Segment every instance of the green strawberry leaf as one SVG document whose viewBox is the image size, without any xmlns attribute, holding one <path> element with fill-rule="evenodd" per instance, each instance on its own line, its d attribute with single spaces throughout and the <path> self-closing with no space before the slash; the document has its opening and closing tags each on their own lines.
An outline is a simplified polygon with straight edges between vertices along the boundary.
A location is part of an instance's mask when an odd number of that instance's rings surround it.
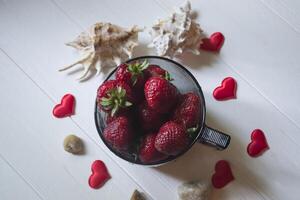
<svg viewBox="0 0 300 200">
<path fill-rule="evenodd" d="M 125 97 L 126 95 L 126 90 L 121 87 L 118 87 L 118 93 L 119 97 Z"/>
<path fill-rule="evenodd" d="M 136 84 L 138 79 L 136 75 L 132 75 L 131 78 L 133 86 L 134 85 Z"/>
<path fill-rule="evenodd" d="M 113 117 L 116 113 L 118 111 L 119 107 L 118 105 L 115 105 L 111 111 L 111 116 Z"/>
<path fill-rule="evenodd" d="M 149 65 L 148 61 L 145 59 L 142 63 L 138 63 L 138 62 L 131 64 L 129 64 L 127 69 L 131 74 L 131 80 L 133 85 L 135 85 L 137 81 L 139 76 L 143 76 L 143 70 L 145 70 Z"/>
<path fill-rule="evenodd" d="M 123 88 L 119 86 L 109 91 L 107 94 L 108 97 L 103 97 L 99 103 L 103 106 L 105 110 L 111 110 L 111 116 L 113 116 L 118 112 L 119 108 L 123 108 L 127 107 L 132 106 L 132 103 L 126 100 L 126 90 Z"/>
<path fill-rule="evenodd" d="M 104 102 L 110 101 L 110 98 L 103 97 L 102 96 L 101 101 L 106 101 Z"/>
<path fill-rule="evenodd" d="M 111 103 L 112 102 L 105 101 L 101 101 L 100 104 L 105 107 L 110 105 Z"/>
<path fill-rule="evenodd" d="M 122 87 L 117 87 L 117 93 L 121 93 L 122 91 Z"/>
<path fill-rule="evenodd" d="M 133 64 L 129 64 L 128 67 L 128 71 L 130 72 L 134 71 L 133 66 Z"/>
<path fill-rule="evenodd" d="M 145 59 L 143 63 L 142 63 L 140 67 L 141 71 L 145 70 L 149 65 L 149 62 Z"/>
<path fill-rule="evenodd" d="M 164 78 L 169 81 L 173 81 L 175 79 L 173 79 L 168 71 L 165 72 L 165 77 Z"/>
</svg>

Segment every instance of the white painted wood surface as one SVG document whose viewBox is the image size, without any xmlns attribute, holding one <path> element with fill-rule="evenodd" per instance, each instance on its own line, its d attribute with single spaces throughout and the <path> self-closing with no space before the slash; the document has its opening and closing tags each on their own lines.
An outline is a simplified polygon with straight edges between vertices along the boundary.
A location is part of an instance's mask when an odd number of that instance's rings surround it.
<svg viewBox="0 0 300 200">
<path fill-rule="evenodd" d="M 149 199 L 161 199 L 172 200 L 177 198 L 176 189 L 182 181 L 196 179 L 210 179 L 215 162 L 220 159 L 227 159 L 231 164 L 236 180 L 221 190 L 214 190 L 212 199 L 247 199 L 298 200 L 300 195 L 300 144 L 300 78 L 300 31 L 300 3 L 296 0 L 229 0 L 225 1 L 211 0 L 191 1 L 193 7 L 198 13 L 198 21 L 207 34 L 217 31 L 223 32 L 226 40 L 220 54 L 202 53 L 199 57 L 187 55 L 182 63 L 189 67 L 198 80 L 204 90 L 208 112 L 207 123 L 232 135 L 232 143 L 228 150 L 220 152 L 205 146 L 197 144 L 185 155 L 170 164 L 156 168 L 146 168 L 130 164 L 112 155 L 100 140 L 94 125 L 93 115 L 95 91 L 105 77 L 99 76 L 81 84 L 75 81 L 77 74 L 58 74 L 57 68 L 73 61 L 78 56 L 71 48 L 64 46 L 65 42 L 70 41 L 86 28 L 98 21 L 108 21 L 125 26 L 136 24 L 149 27 L 159 17 L 165 17 L 171 12 L 173 7 L 182 4 L 182 0 L 149 1 L 133 0 L 92 0 L 82 1 L 60 0 L 40 0 L 12 1 L 0 0 L 0 88 L 1 94 L 0 115 L 1 123 L 0 146 L 0 199 L 117 199 L 128 199 L 135 187 L 146 193 Z M 91 190 L 87 183 L 90 172 L 90 165 L 94 159 L 102 159 L 107 165 L 113 178 L 101 190 Z M 235 77 L 238 83 L 238 99 L 219 103 L 212 98 L 212 91 L 226 75 Z M 271 149 L 262 156 L 254 159 L 247 156 L 246 147 L 250 139 L 250 132 L 256 128 L 264 129 Z M 70 118 L 58 120 L 52 117 L 51 112 L 52 108 L 67 91 L 73 93 L 77 99 L 76 114 Z M 85 156 L 71 156 L 62 150 L 62 140 L 68 133 L 75 133 L 84 140 L 87 150 Z M 144 46 L 150 39 L 146 30 L 140 37 L 141 45 L 137 48 L 135 55 L 154 54 Z"/>
</svg>

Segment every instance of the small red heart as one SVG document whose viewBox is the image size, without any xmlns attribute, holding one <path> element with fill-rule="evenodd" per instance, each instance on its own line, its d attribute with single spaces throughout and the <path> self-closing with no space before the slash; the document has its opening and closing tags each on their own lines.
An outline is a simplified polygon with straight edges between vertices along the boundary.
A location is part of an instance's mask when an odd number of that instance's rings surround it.
<svg viewBox="0 0 300 200">
<path fill-rule="evenodd" d="M 215 166 L 215 172 L 212 177 L 212 183 L 214 187 L 220 189 L 218 188 L 222 188 L 225 186 L 230 182 L 234 180 L 234 177 L 231 170 L 229 163 L 225 160 L 221 160 L 217 162 Z"/>
<path fill-rule="evenodd" d="M 91 167 L 92 174 L 90 175 L 89 180 L 89 186 L 92 188 L 97 189 L 101 187 L 105 184 L 105 182 L 111 178 L 105 165 L 102 160 L 97 160 L 95 161 L 94 161 Z"/>
<path fill-rule="evenodd" d="M 252 157 L 256 157 L 260 155 L 266 150 L 269 148 L 267 142 L 266 138 L 262 130 L 258 129 L 255 129 L 251 134 L 251 141 L 248 145 L 247 149 L 248 155 Z"/>
<path fill-rule="evenodd" d="M 223 34 L 220 32 L 215 32 L 209 37 L 211 38 L 206 38 L 202 40 L 202 44 L 200 46 L 201 49 L 209 51 L 218 52 L 221 48 L 223 44 L 225 39 Z"/>
<path fill-rule="evenodd" d="M 231 77 L 226 77 L 222 82 L 221 86 L 218 87 L 214 89 L 213 95 L 215 99 L 220 101 L 225 100 L 232 99 L 236 98 L 236 92 L 237 84 L 235 80 Z"/>
<path fill-rule="evenodd" d="M 52 112 L 54 116 L 58 118 L 62 118 L 74 114 L 75 104 L 75 99 L 73 95 L 71 94 L 67 94 L 63 96 L 60 104 L 58 104 L 53 108 L 53 112 Z"/>
</svg>

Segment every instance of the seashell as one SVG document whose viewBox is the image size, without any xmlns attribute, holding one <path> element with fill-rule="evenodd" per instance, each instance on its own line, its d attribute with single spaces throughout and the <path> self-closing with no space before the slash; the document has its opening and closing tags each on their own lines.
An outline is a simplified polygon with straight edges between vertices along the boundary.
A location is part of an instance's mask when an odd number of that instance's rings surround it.
<svg viewBox="0 0 300 200">
<path fill-rule="evenodd" d="M 178 187 L 178 191 L 179 199 L 182 200 L 208 200 L 210 192 L 211 192 L 211 186 L 208 182 L 198 181 L 193 181 L 191 182 L 186 182 L 181 185 Z"/>
<path fill-rule="evenodd" d="M 142 194 L 143 193 L 141 193 L 137 190 L 135 189 L 130 199 L 131 200 L 146 200 Z"/>
<path fill-rule="evenodd" d="M 204 36 L 199 24 L 192 18 L 191 14 L 191 5 L 189 1 L 187 1 L 184 6 L 180 7 L 178 11 L 173 13 L 170 17 L 164 20 L 160 20 L 152 26 L 150 33 L 152 38 L 152 42 L 147 46 L 151 47 L 155 47 L 156 51 L 159 56 L 164 56 L 172 58 L 181 54 L 185 51 L 190 51 L 197 55 L 199 54 L 199 46 L 202 42 Z"/>
<path fill-rule="evenodd" d="M 84 146 L 82 140 L 78 137 L 74 135 L 68 135 L 64 140 L 63 144 L 64 148 L 64 150 L 70 153 L 75 154 L 82 154 L 84 150 Z"/>
<path fill-rule="evenodd" d="M 103 68 L 109 68 L 114 67 L 119 64 L 132 57 L 133 48 L 138 45 L 138 33 L 142 30 L 135 26 L 131 27 L 133 28 L 128 29 L 109 23 L 104 23 L 100 22 L 95 24 L 86 32 L 82 32 L 75 40 L 65 44 L 78 50 L 81 54 L 81 58 L 77 61 L 70 65 L 66 66 L 58 71 L 63 71 L 71 68 L 81 63 L 84 69 L 82 75 L 77 79 L 82 80 L 87 79 L 90 71 L 95 70 L 97 75 L 101 72 Z"/>
</svg>

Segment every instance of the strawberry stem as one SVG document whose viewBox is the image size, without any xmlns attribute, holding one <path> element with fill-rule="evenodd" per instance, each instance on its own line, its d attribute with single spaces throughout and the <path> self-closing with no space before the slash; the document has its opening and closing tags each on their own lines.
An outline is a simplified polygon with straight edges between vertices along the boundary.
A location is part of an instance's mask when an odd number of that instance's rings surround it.
<svg viewBox="0 0 300 200">
<path fill-rule="evenodd" d="M 169 81 L 173 81 L 175 79 L 173 79 L 168 71 L 165 72 L 165 77 L 164 78 Z"/>
<path fill-rule="evenodd" d="M 110 90 L 107 94 L 108 98 L 105 97 L 101 98 L 100 104 L 102 105 L 104 109 L 108 111 L 111 110 L 111 116 L 113 116 L 117 113 L 120 108 L 124 108 L 128 107 L 132 105 L 132 103 L 126 100 L 126 90 L 121 87 L 117 87 L 117 88 Z"/>
<path fill-rule="evenodd" d="M 149 65 L 148 61 L 146 59 L 141 63 L 137 62 L 132 64 L 129 64 L 127 70 L 128 68 L 128 70 L 131 74 L 131 76 L 132 84 L 135 85 L 137 81 L 139 76 L 143 76 L 143 70 L 145 70 Z"/>
</svg>

